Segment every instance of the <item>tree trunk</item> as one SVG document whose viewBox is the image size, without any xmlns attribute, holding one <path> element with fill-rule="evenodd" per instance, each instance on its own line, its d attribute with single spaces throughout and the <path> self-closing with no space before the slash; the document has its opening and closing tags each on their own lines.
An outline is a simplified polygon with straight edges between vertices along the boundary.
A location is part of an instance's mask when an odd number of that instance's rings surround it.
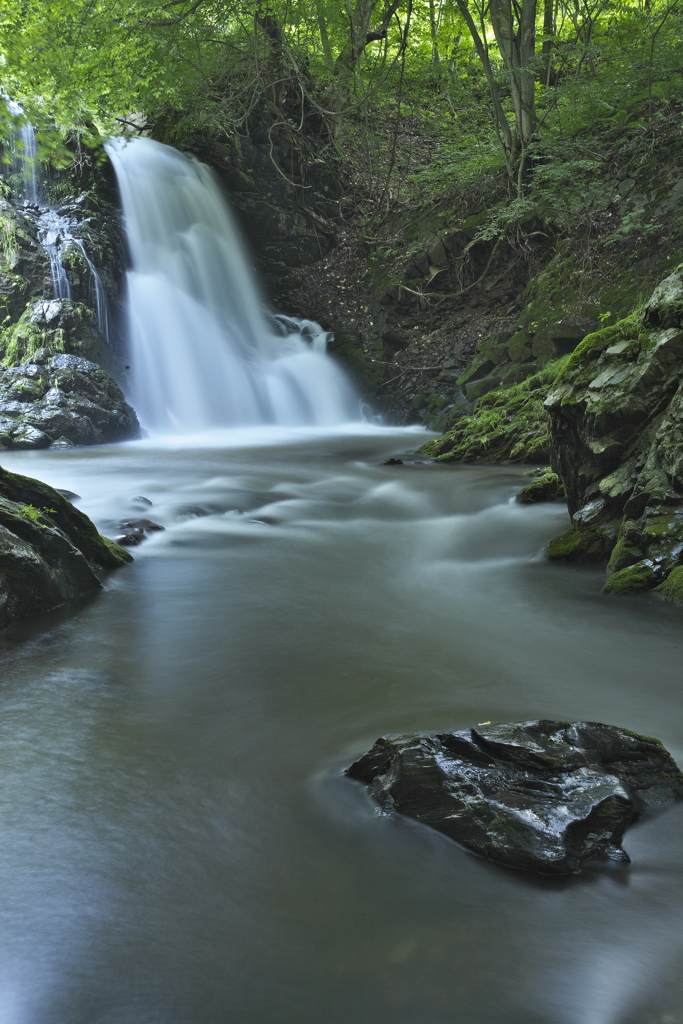
<svg viewBox="0 0 683 1024">
<path fill-rule="evenodd" d="M 511 128 L 502 106 L 499 89 L 495 79 L 484 34 L 479 32 L 469 7 L 469 0 L 456 0 L 457 5 L 471 35 L 475 48 L 484 68 L 491 99 L 496 126 L 509 170 L 512 171 L 511 163 L 514 159 L 514 140 Z"/>
<path fill-rule="evenodd" d="M 333 70 L 334 66 L 334 58 L 327 29 L 327 23 L 324 12 L 322 0 L 316 0 L 316 7 L 318 24 L 323 52 L 328 70 Z"/>
<path fill-rule="evenodd" d="M 276 109 L 280 111 L 287 92 L 287 83 L 292 74 L 285 60 L 286 38 L 277 20 L 268 9 L 263 10 L 260 2 L 255 9 L 254 17 L 256 24 L 260 27 L 269 42 L 270 50 L 270 57 L 268 63 L 268 73 L 269 85 L 266 93 Z"/>
<path fill-rule="evenodd" d="M 542 62 L 542 74 L 541 81 L 547 86 L 551 86 L 553 76 L 552 59 L 554 44 L 555 28 L 555 0 L 544 0 L 543 13 L 544 16 L 543 25 Z"/>
<path fill-rule="evenodd" d="M 438 76 L 440 68 L 440 55 L 438 41 L 438 23 L 435 0 L 429 0 L 429 9 L 430 31 L 432 43 L 432 65 Z"/>
<path fill-rule="evenodd" d="M 340 113 L 344 110 L 348 103 L 352 90 L 353 77 L 359 60 L 366 46 L 371 42 L 385 39 L 392 19 L 401 5 L 402 0 L 391 0 L 384 10 L 381 24 L 371 30 L 372 19 L 377 5 L 377 0 L 356 0 L 355 7 L 347 0 L 346 9 L 349 22 L 349 34 L 347 43 L 336 60 L 334 70 L 336 81 L 328 101 L 332 109 Z"/>
<path fill-rule="evenodd" d="M 533 63 L 535 55 L 535 33 L 537 0 L 522 0 L 513 7 L 513 0 L 491 0 L 490 7 L 491 19 L 496 40 L 509 78 L 516 121 L 514 137 L 515 156 L 523 154 L 536 132 L 537 122 L 535 103 L 535 77 Z"/>
</svg>

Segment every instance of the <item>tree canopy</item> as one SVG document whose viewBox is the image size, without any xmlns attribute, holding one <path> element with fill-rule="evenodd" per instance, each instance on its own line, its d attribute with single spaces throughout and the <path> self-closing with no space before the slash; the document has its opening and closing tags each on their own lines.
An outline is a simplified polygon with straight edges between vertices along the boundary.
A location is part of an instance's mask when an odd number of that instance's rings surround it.
<svg viewBox="0 0 683 1024">
<path fill-rule="evenodd" d="M 44 145 L 69 130 L 96 141 L 132 118 L 174 111 L 188 123 L 205 124 L 227 131 L 240 130 L 258 104 L 267 103 L 295 126 L 297 104 L 315 108 L 335 132 L 348 119 L 366 116 L 369 109 L 392 117 L 397 107 L 440 121 L 456 137 L 495 140 L 510 177 L 521 188 L 530 153 L 545 138 L 583 130 L 581 123 L 648 117 L 659 103 L 671 103 L 682 93 L 680 0 L 546 0 L 539 6 L 536 0 L 271 0 L 245 6 L 237 0 L 0 0 L 0 75 L 5 93 L 23 104 L 28 117 L 41 128 Z"/>
</svg>

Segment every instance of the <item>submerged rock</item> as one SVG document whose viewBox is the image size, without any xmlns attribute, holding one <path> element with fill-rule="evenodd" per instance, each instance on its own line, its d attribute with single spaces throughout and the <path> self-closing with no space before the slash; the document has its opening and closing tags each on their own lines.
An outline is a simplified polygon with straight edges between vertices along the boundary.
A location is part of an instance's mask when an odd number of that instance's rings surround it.
<svg viewBox="0 0 683 1024">
<path fill-rule="evenodd" d="M 125 531 L 121 536 L 117 536 L 116 541 L 119 545 L 127 546 L 136 546 L 144 541 L 150 532 L 164 531 L 166 528 L 150 520 L 145 518 L 136 520 L 124 521 L 119 524 L 121 529 Z"/>
<path fill-rule="evenodd" d="M 95 592 L 101 588 L 100 576 L 106 571 L 132 561 L 130 554 L 108 539 L 100 535 L 91 520 L 58 491 L 39 481 L 0 469 L 0 629 L 14 620 L 30 617 L 52 609 L 66 602 Z"/>
<path fill-rule="evenodd" d="M 74 355 L 62 354 L 51 357 L 47 362 L 30 362 L 14 368 L 0 368 L 0 449 L 9 450 L 88 445 L 138 438 L 140 430 L 136 415 L 112 377 L 94 363 Z"/>
<path fill-rule="evenodd" d="M 657 810 L 683 798 L 683 775 L 660 741 L 612 726 L 588 722 L 572 723 L 542 720 L 500 725 L 488 725 L 447 734 L 418 734 L 378 739 L 373 748 L 345 771 L 348 776 L 369 786 L 373 796 L 383 810 L 399 812 L 440 831 L 476 853 L 504 866 L 535 872 L 560 875 L 576 872 L 586 860 L 597 857 L 629 861 L 621 846 L 624 830 L 644 812 Z"/>
</svg>

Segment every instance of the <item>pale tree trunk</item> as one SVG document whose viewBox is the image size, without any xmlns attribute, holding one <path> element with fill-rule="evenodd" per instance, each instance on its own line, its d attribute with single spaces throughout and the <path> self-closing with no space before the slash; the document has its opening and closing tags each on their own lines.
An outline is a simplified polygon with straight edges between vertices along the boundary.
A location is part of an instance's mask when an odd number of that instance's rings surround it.
<svg viewBox="0 0 683 1024">
<path fill-rule="evenodd" d="M 504 153 L 509 173 L 513 172 L 514 152 L 514 141 L 512 129 L 503 108 L 499 90 L 490 60 L 484 27 L 479 32 L 470 7 L 470 0 L 456 0 L 458 8 L 468 28 L 476 50 L 484 68 L 491 99 L 496 127 L 501 145 Z M 477 11 L 478 15 L 483 16 L 483 12 Z"/>
<path fill-rule="evenodd" d="M 535 70 L 533 64 L 535 53 L 537 0 L 522 0 L 518 3 L 511 0 L 491 0 L 490 5 L 491 20 L 498 47 L 509 78 L 516 121 L 514 143 L 515 157 L 524 161 L 524 154 L 537 129 L 537 120 L 535 102 Z"/>
<path fill-rule="evenodd" d="M 542 45 L 542 81 L 547 87 L 554 83 L 552 81 L 553 75 L 553 62 L 554 40 L 548 37 L 553 37 L 556 31 L 555 18 L 555 0 L 544 0 L 543 9 L 543 33 L 544 37 Z"/>
<path fill-rule="evenodd" d="M 333 70 L 334 66 L 334 58 L 327 29 L 327 23 L 324 12 L 322 0 L 316 0 L 316 7 L 318 24 L 323 52 L 328 70 Z"/>
<path fill-rule="evenodd" d="M 390 0 L 381 10 L 381 20 L 380 24 L 373 27 L 373 17 L 377 12 L 378 0 L 356 0 L 355 7 L 347 0 L 346 9 L 349 25 L 349 32 L 346 45 L 339 55 L 334 65 L 335 83 L 330 93 L 329 102 L 332 110 L 342 114 L 348 103 L 352 92 L 353 80 L 357 65 L 365 48 L 369 43 L 385 39 L 392 19 L 400 7 L 403 0 Z"/>
<path fill-rule="evenodd" d="M 440 55 L 438 41 L 438 19 L 435 0 L 429 0 L 429 9 L 430 31 L 432 43 L 432 65 L 435 69 L 438 76 L 440 68 Z"/>
</svg>

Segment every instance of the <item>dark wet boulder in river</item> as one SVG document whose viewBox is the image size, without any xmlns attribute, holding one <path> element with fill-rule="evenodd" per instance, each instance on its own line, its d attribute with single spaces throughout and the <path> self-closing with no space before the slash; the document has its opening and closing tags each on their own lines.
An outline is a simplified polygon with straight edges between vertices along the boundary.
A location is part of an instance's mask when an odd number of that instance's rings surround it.
<svg viewBox="0 0 683 1024">
<path fill-rule="evenodd" d="M 14 621 L 37 615 L 101 589 L 100 577 L 107 571 L 132 561 L 130 554 L 108 539 L 100 535 L 91 520 L 56 490 L 43 483 L 0 468 L 0 629 Z"/>
<path fill-rule="evenodd" d="M 366 784 L 382 810 L 399 812 L 440 831 L 485 858 L 513 868 L 547 874 L 569 874 L 577 871 L 586 860 L 597 857 L 629 861 L 621 846 L 624 829 L 641 815 L 683 799 L 683 775 L 660 741 L 612 726 L 589 722 L 572 723 L 542 720 L 510 724 L 481 726 L 453 733 L 408 735 L 378 739 L 373 748 L 345 771 L 348 776 Z"/>
</svg>

